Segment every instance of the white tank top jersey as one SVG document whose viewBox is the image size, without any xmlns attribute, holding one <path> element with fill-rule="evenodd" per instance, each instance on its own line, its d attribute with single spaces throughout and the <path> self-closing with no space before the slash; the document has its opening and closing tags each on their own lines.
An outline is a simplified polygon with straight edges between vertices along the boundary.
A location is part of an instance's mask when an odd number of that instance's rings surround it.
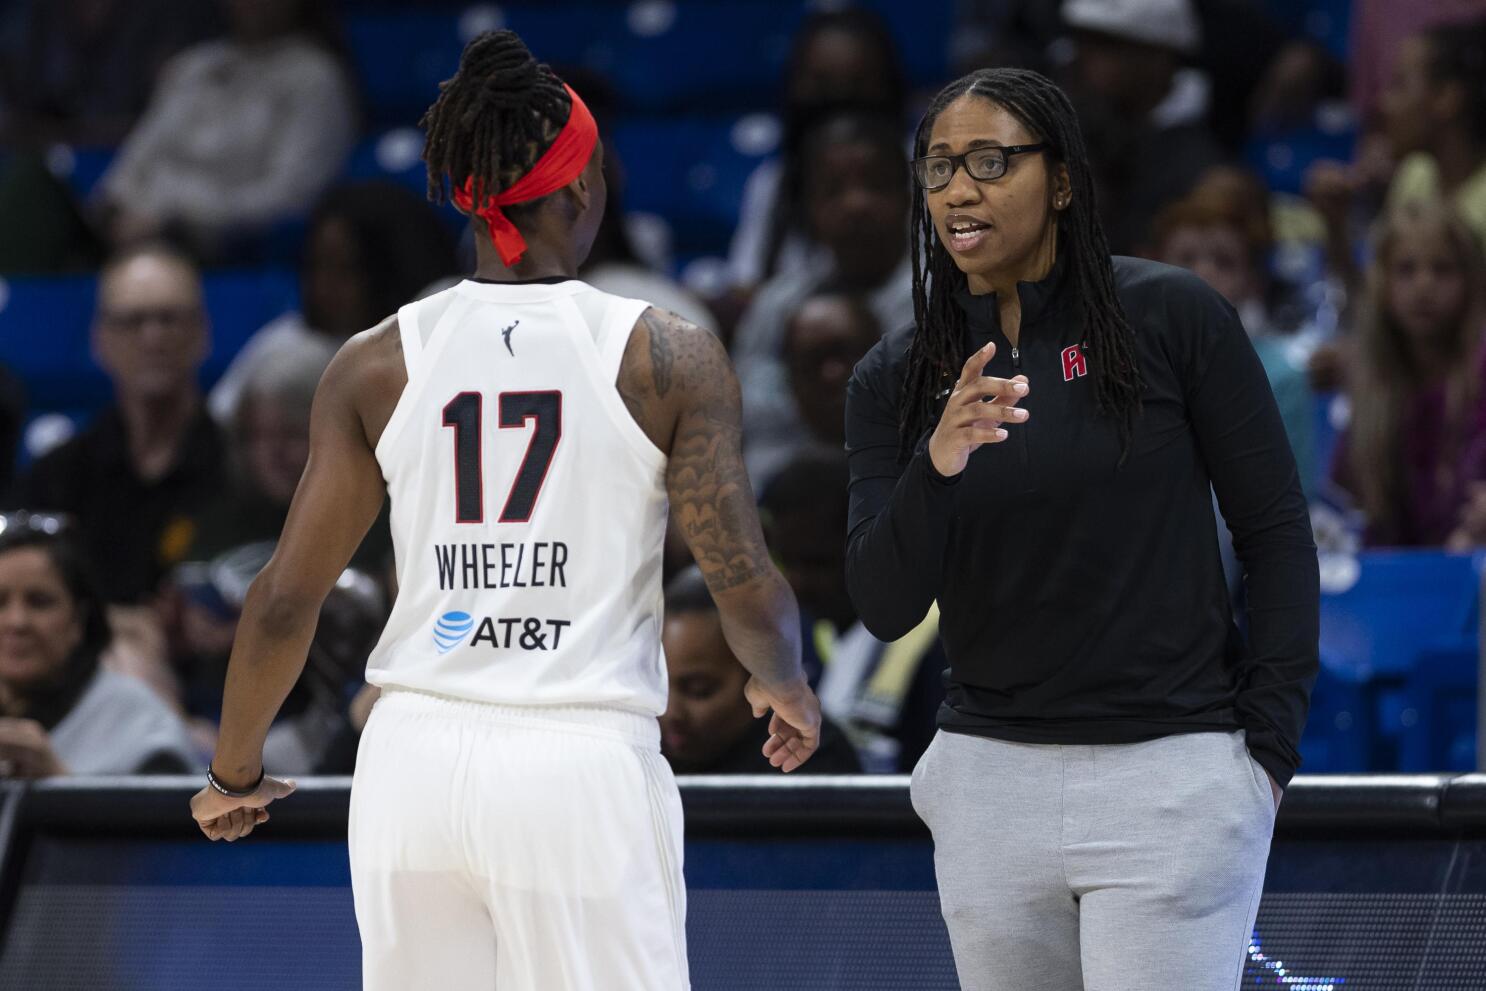
<svg viewBox="0 0 1486 991">
<path fill-rule="evenodd" d="M 662 551 L 667 517 L 666 460 L 627 411 L 614 383 L 631 330 L 649 304 L 605 294 L 575 279 L 552 283 L 496 284 L 468 281 L 398 311 L 408 382 L 375 449 L 388 489 L 399 592 L 383 635 L 368 662 L 367 681 L 483 702 L 520 705 L 601 705 L 657 716 L 665 709 L 667 682 L 660 643 Z"/>
</svg>

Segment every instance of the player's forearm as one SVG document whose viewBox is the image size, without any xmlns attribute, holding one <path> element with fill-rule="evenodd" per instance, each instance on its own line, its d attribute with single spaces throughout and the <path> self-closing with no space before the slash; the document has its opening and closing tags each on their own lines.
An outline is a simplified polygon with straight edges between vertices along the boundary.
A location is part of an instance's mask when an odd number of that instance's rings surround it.
<svg viewBox="0 0 1486 991">
<path fill-rule="evenodd" d="M 802 678 L 799 612 L 793 593 L 778 572 L 770 568 L 766 573 L 732 592 L 716 596 L 724 634 L 733 652 L 748 672 L 769 686 L 785 685 Z"/>
<path fill-rule="evenodd" d="M 261 577 L 248 592 L 227 672 L 219 739 L 213 768 L 224 781 L 242 786 L 256 779 L 261 769 L 262 747 L 269 728 L 288 694 L 301 675 L 318 619 L 319 603 L 306 596 L 296 596 L 274 588 Z"/>
</svg>

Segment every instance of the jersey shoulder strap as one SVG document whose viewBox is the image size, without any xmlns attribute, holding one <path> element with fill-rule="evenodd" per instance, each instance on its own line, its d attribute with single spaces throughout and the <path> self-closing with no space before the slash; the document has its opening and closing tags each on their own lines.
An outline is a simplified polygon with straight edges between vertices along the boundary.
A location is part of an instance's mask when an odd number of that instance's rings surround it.
<svg viewBox="0 0 1486 991">
<path fill-rule="evenodd" d="M 617 380 L 624 353 L 635 326 L 643 314 L 652 305 L 644 301 L 620 297 L 613 297 L 602 321 L 595 342 L 599 356 L 600 371 L 605 381 L 611 383 Z"/>
</svg>

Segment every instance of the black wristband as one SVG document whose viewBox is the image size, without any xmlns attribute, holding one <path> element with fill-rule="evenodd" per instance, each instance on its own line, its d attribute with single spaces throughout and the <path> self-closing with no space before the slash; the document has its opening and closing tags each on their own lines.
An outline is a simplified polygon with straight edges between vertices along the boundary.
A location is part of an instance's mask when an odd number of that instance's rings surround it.
<svg viewBox="0 0 1486 991">
<path fill-rule="evenodd" d="M 266 772 L 261 769 L 259 777 L 249 789 L 242 791 L 235 791 L 227 788 L 219 782 L 209 763 L 206 773 L 208 784 L 213 790 L 226 797 L 236 799 L 249 797 L 259 789 L 265 776 Z"/>
</svg>

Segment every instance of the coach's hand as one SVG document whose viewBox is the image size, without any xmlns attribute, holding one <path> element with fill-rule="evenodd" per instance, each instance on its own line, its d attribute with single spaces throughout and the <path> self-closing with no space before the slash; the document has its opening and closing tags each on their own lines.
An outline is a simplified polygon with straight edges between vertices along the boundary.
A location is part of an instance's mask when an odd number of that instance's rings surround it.
<svg viewBox="0 0 1486 991">
<path fill-rule="evenodd" d="M 767 687 L 754 676 L 745 684 L 745 695 L 757 719 L 773 710 L 769 728 L 770 736 L 762 751 L 772 765 L 787 773 L 799 768 L 815 751 L 819 744 L 821 717 L 819 701 L 803 678 L 781 686 Z"/>
<path fill-rule="evenodd" d="M 258 826 L 268 821 L 269 817 L 266 806 L 273 801 L 291 795 L 296 786 L 293 781 L 265 776 L 259 786 L 252 794 L 242 798 L 228 798 L 209 786 L 204 788 L 191 799 L 191 812 L 202 832 L 211 840 L 226 840 L 230 842 L 248 835 Z"/>
<path fill-rule="evenodd" d="M 1000 443 L 1009 436 L 1002 424 L 1026 422 L 1029 413 L 1014 406 L 1029 390 L 1027 378 L 1021 375 L 1008 379 L 983 376 L 982 372 L 996 352 L 995 343 L 989 343 L 968 358 L 950 395 L 929 443 L 929 454 L 935 470 L 945 477 L 954 477 L 963 471 L 971 454 L 984 444 Z"/>
</svg>

